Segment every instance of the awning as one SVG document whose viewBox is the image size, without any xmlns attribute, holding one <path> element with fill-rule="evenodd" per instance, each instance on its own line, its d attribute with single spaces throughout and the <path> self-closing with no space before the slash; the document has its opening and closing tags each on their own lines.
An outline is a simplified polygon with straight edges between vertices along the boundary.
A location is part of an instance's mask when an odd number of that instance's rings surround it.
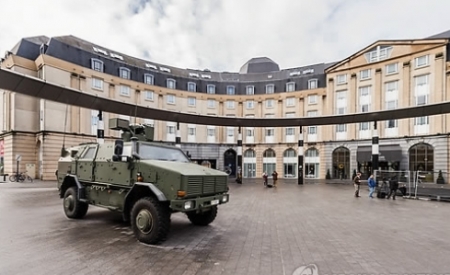
<svg viewBox="0 0 450 275">
<path fill-rule="evenodd" d="M 379 161 L 381 161 L 394 162 L 401 161 L 402 157 L 402 150 L 399 144 L 394 144 L 396 145 L 380 145 L 379 148 Z M 372 147 L 371 145 L 369 146 L 358 146 L 357 151 L 357 161 L 360 162 L 371 162 L 372 160 Z"/>
</svg>

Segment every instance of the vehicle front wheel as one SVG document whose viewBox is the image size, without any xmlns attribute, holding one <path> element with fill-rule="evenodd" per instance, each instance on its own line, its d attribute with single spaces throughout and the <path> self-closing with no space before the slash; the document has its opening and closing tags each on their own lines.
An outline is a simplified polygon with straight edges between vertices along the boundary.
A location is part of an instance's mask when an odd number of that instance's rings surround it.
<svg viewBox="0 0 450 275">
<path fill-rule="evenodd" d="M 209 211 L 198 213 L 194 212 L 196 211 L 188 212 L 186 213 L 188 218 L 191 222 L 192 224 L 197 225 L 205 226 L 210 224 L 216 218 L 218 209 L 217 206 L 212 206 Z"/>
<path fill-rule="evenodd" d="M 75 219 L 79 219 L 83 218 L 86 214 L 88 210 L 89 204 L 80 201 L 79 202 L 77 194 L 78 192 L 77 187 L 73 186 L 69 188 L 66 191 L 64 195 L 63 202 L 64 211 L 67 217 L 70 218 Z"/>
<path fill-rule="evenodd" d="M 152 197 L 145 197 L 137 200 L 131 211 L 131 227 L 137 239 L 141 242 L 148 244 L 157 244 L 165 240 L 170 229 L 170 212 L 168 207 L 162 204 Z"/>
</svg>

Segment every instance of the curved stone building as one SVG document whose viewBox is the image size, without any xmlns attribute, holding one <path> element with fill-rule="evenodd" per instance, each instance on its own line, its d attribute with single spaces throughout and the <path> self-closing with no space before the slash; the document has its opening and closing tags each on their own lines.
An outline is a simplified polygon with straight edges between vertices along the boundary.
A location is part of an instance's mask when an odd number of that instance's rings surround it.
<svg viewBox="0 0 450 275">
<path fill-rule="evenodd" d="M 266 57 L 252 58 L 242 66 L 238 72 L 213 72 L 209 70 L 182 69 L 132 57 L 73 36 L 23 38 L 2 59 L 1 67 L 93 94 L 133 104 L 174 111 L 213 116 L 276 118 L 348 114 L 405 107 L 449 100 L 448 60 L 449 32 L 424 39 L 400 40 L 380 40 L 338 62 L 316 64 L 281 70 L 277 63 Z M 53 179 L 61 147 L 96 140 L 98 117 L 98 110 L 91 110 L 27 96 L 0 89 L 0 141 L 2 173 L 11 173 L 16 170 L 16 156 L 21 155 L 20 168 L 39 179 Z M 377 122 L 380 147 L 380 169 L 385 170 L 406 170 L 449 171 L 448 114 L 437 116 Z M 374 122 L 356 124 L 303 127 L 306 178 L 348 178 L 357 169 L 365 175 L 371 174 L 371 141 Z M 281 177 L 297 178 L 297 156 L 300 127 L 257 128 L 243 127 L 243 178 L 260 177 L 262 173 L 277 170 Z M 237 166 L 237 146 L 238 128 L 209 125 L 180 124 L 181 148 L 196 162 L 219 169 L 230 166 L 235 176 Z M 134 122 L 155 125 L 155 140 L 168 143 L 176 143 L 177 122 L 135 118 L 131 109 L 128 116 L 120 116 Z M 106 140 L 119 137 L 119 132 L 108 129 L 108 119 L 118 115 L 103 113 Z"/>
</svg>

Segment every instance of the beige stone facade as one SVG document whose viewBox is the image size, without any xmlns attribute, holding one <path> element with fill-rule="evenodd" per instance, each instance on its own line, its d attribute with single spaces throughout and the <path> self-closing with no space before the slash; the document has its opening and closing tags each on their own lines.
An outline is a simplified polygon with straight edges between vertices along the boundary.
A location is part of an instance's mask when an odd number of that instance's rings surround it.
<svg viewBox="0 0 450 275">
<path fill-rule="evenodd" d="M 208 94 L 202 91 L 196 93 L 147 84 L 105 73 L 44 54 L 33 60 L 11 54 L 5 57 L 2 67 L 95 95 L 134 104 L 173 111 L 215 116 L 281 118 L 347 114 L 399 108 L 446 101 L 450 98 L 449 63 L 447 59 L 448 39 L 429 39 L 425 40 L 391 41 L 379 41 L 326 69 L 326 87 L 258 95 L 238 95 Z M 0 126 L 2 130 L 4 173 L 11 173 L 16 170 L 15 156 L 21 155 L 20 170 L 30 170 L 29 174 L 42 179 L 54 179 L 57 162 L 63 143 L 67 147 L 83 142 L 92 142 L 96 140 L 96 124 L 97 110 L 89 110 L 74 106 L 30 97 L 9 91 L 0 90 Z M 353 170 L 367 169 L 367 161 L 360 161 L 357 156 L 358 147 L 371 145 L 373 122 L 348 125 L 333 125 L 302 128 L 305 142 L 305 176 L 313 178 L 325 178 L 327 171 L 334 177 L 350 177 Z M 387 170 L 396 168 L 407 170 L 421 164 L 421 160 L 411 161 L 410 151 L 414 146 L 424 144 L 433 150 L 433 159 L 423 167 L 438 170 L 449 171 L 450 145 L 448 139 L 449 115 L 440 115 L 422 119 L 414 118 L 385 122 L 377 122 L 380 145 L 398 145 L 403 152 L 397 168 L 390 160 L 384 164 Z M 281 177 L 296 177 L 299 127 L 293 129 L 273 128 L 274 136 L 268 135 L 273 129 L 257 128 L 242 128 L 245 177 L 259 177 L 268 166 L 273 165 L 269 170 L 276 169 Z M 236 153 L 237 148 L 238 128 L 180 124 L 182 149 L 191 153 L 193 159 L 214 159 L 216 168 L 224 168 L 224 153 L 230 149 Z M 129 118 L 132 122 L 155 124 L 155 141 L 175 143 L 176 122 L 154 121 L 135 117 L 130 109 Z M 119 132 L 108 129 L 108 119 L 117 115 L 107 113 L 102 115 L 105 122 L 105 138 L 111 140 L 119 136 Z M 343 160 L 336 153 L 338 148 L 343 148 Z M 264 155 L 267 149 L 272 149 L 275 154 Z M 246 150 L 254 150 L 254 157 L 250 154 Z M 254 129 L 254 138 L 248 135 Z"/>
</svg>

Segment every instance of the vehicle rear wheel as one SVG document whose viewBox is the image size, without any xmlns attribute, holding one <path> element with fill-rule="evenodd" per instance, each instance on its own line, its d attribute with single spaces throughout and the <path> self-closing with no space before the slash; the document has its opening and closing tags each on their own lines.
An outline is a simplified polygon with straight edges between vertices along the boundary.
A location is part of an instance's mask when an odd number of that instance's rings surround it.
<svg viewBox="0 0 450 275">
<path fill-rule="evenodd" d="M 210 224 L 216 218 L 218 209 L 217 206 L 212 206 L 209 211 L 205 212 L 197 213 L 195 211 L 189 212 L 186 213 L 188 218 L 191 222 L 192 224 L 196 225 L 205 226 Z"/>
<path fill-rule="evenodd" d="M 86 214 L 88 210 L 89 204 L 82 202 L 78 200 L 78 191 L 76 187 L 72 186 L 66 190 L 63 200 L 63 205 L 64 211 L 67 217 L 70 218 L 75 219 L 79 219 L 83 218 Z"/>
<path fill-rule="evenodd" d="M 16 175 L 12 175 L 10 176 L 9 177 L 9 181 L 11 182 L 15 182 L 16 180 Z"/>
<path fill-rule="evenodd" d="M 131 227 L 137 239 L 141 242 L 148 244 L 157 244 L 165 240 L 170 229 L 170 212 L 167 206 L 162 204 L 152 197 L 145 197 L 137 200 L 131 211 Z"/>
</svg>

